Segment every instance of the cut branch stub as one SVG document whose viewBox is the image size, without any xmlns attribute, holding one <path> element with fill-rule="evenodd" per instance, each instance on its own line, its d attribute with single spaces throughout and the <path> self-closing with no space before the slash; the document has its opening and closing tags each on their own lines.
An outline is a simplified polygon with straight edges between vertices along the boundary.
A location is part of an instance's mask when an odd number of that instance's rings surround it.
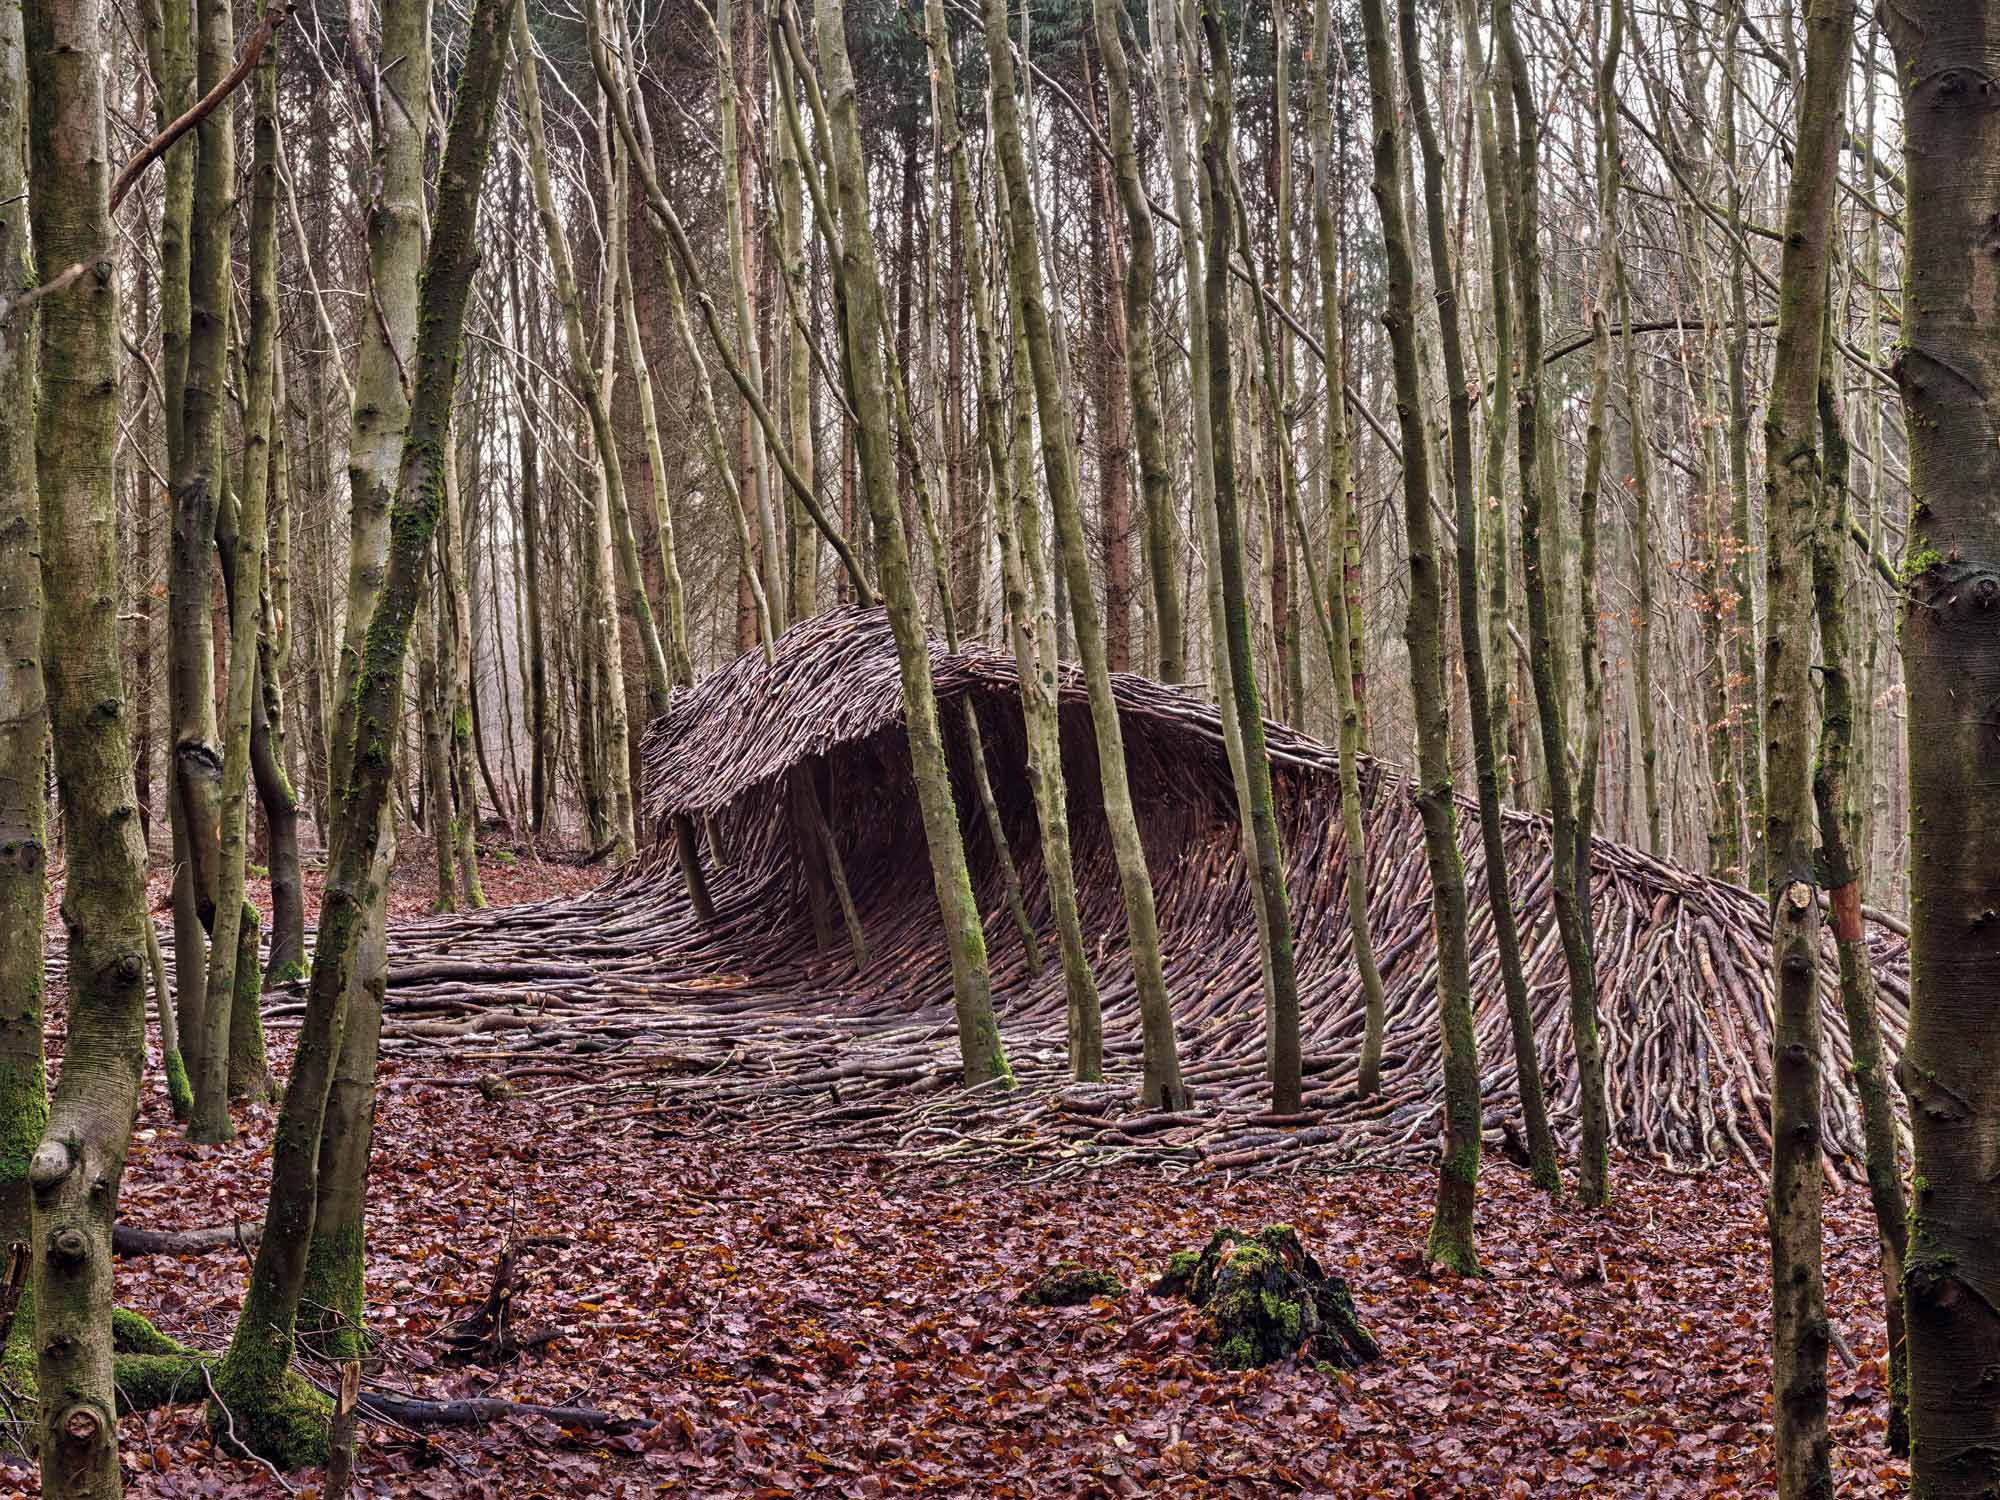
<svg viewBox="0 0 2000 1500">
<path fill-rule="evenodd" d="M 1204 1337 L 1219 1368 L 1247 1371 L 1299 1353 L 1347 1369 L 1375 1359 L 1380 1349 L 1358 1319 L 1345 1281 L 1327 1274 L 1305 1248 L 1292 1226 L 1278 1223 L 1251 1235 L 1229 1228 L 1218 1229 L 1198 1257 L 1187 1251 L 1174 1256 L 1153 1290 L 1156 1295 L 1184 1295 L 1205 1314 Z"/>
</svg>

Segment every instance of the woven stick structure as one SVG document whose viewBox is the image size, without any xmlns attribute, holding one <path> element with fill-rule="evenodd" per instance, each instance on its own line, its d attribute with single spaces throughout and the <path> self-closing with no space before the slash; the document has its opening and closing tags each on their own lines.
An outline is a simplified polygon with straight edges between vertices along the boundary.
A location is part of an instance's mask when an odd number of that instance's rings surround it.
<svg viewBox="0 0 2000 1500">
<path fill-rule="evenodd" d="M 771 665 L 752 653 L 683 694 L 644 737 L 644 812 L 655 842 L 636 864 L 583 898 L 405 924 L 392 933 L 386 1049 L 408 1053 L 444 1047 L 485 1062 L 514 1091 L 595 1095 L 606 1118 L 647 1118 L 681 1111 L 751 1120 L 777 1144 L 863 1146 L 925 1159 L 1008 1160 L 1057 1174 L 1133 1158 L 1189 1171 L 1244 1173 L 1418 1160 L 1435 1153 L 1442 1103 L 1430 895 L 1417 814 L 1405 779 L 1380 761 L 1363 763 L 1371 920 L 1389 1002 L 1382 1094 L 1363 1103 L 1352 1088 L 1364 1017 L 1346 918 L 1337 763 L 1332 750 L 1282 725 L 1267 725 L 1296 934 L 1305 1027 L 1307 1113 L 1279 1120 L 1265 1113 L 1263 998 L 1255 924 L 1217 710 L 1191 693 L 1132 675 L 1115 678 L 1132 781 L 1157 892 L 1165 961 L 1194 1108 L 1179 1115 L 1132 1112 L 1140 1039 L 1120 902 L 1104 826 L 1084 686 L 1074 677 L 1059 685 L 1078 881 L 1104 1004 L 1108 1084 L 1067 1082 L 1061 969 L 1052 961 L 1031 981 L 971 790 L 965 744 L 950 746 L 1007 1048 L 1019 1079 L 1014 1089 L 958 1087 L 949 972 L 911 787 L 893 642 L 879 610 L 815 616 L 784 635 Z M 1601 839 L 1594 844 L 1594 915 L 1610 1109 L 1621 1148 L 1681 1168 L 1767 1156 L 1770 1022 L 1767 913 L 1754 894 Z M 939 700 L 970 696 L 1033 919 L 1053 957 L 1013 658 L 979 647 L 932 654 Z M 1575 1087 L 1545 819 L 1509 813 L 1506 844 L 1550 1109 L 1566 1148 L 1574 1147 Z M 1473 974 L 1488 1139 L 1518 1117 L 1511 1049 L 1474 808 L 1461 804 L 1459 825 L 1473 905 Z M 867 934 L 868 963 L 859 973 L 847 943 L 817 941 L 790 777 L 814 776 Z M 1862 1140 L 1830 945 L 1822 990 L 1829 1174 L 1858 1175 Z M 1870 933 L 1892 1059 L 1907 1023 L 1907 954 L 1900 936 L 1878 921 Z M 701 923 L 684 895 L 667 823 L 681 813 L 696 821 L 717 916 Z"/>
</svg>

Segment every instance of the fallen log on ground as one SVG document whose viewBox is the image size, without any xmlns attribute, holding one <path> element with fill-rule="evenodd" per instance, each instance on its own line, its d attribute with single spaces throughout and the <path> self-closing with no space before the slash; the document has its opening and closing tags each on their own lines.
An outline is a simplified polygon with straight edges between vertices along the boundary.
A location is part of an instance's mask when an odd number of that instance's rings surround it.
<svg viewBox="0 0 2000 1500">
<path fill-rule="evenodd" d="M 146 1229 L 119 1222 L 113 1227 L 113 1251 L 117 1256 L 128 1258 L 156 1255 L 179 1255 L 200 1254 L 227 1248 L 251 1249 L 261 1236 L 263 1225 L 260 1221 L 240 1221 L 230 1225 L 189 1230 L 166 1231 Z"/>
</svg>

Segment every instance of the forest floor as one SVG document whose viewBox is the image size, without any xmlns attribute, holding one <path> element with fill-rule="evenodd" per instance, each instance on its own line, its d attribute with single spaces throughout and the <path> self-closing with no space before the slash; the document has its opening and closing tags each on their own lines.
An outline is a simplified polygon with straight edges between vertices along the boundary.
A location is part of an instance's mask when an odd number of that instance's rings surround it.
<svg viewBox="0 0 2000 1500">
<path fill-rule="evenodd" d="M 427 1497 L 852 1496 L 1757 1496 L 1771 1492 L 1767 1255 L 1759 1180 L 1743 1168 L 1692 1178 L 1618 1161 L 1615 1207 L 1601 1216 L 1549 1201 L 1493 1157 L 1480 1180 L 1482 1281 L 1434 1279 L 1420 1260 L 1434 1177 L 1384 1170 L 1192 1187 L 1144 1170 L 1112 1170 L 1056 1187 L 839 1151 L 775 1152 L 746 1128 L 605 1105 L 587 1088 L 532 1104 L 485 1099 L 475 1062 L 385 1061 L 371 1186 L 370 1315 L 382 1360 L 370 1383 L 434 1397 L 488 1394 L 643 1417 L 648 1431 L 610 1439 L 532 1418 L 427 1434 L 366 1426 L 354 1494 Z M 1346 1277 L 1383 1357 L 1352 1374 L 1293 1363 L 1239 1376 L 1211 1370 L 1187 1306 L 1145 1294 L 1170 1251 L 1199 1246 L 1215 1226 L 1291 1222 L 1329 1270 Z M 1874 1234 L 1864 1191 L 1851 1187 L 1827 1203 L 1827 1299 L 1855 1363 L 1836 1355 L 1830 1373 L 1839 1487 L 1849 1497 L 1904 1494 L 1907 1468 L 1887 1457 Z M 248 1109 L 229 1147 L 189 1147 L 152 1071 L 125 1181 L 121 1217 L 149 1229 L 199 1228 L 262 1216 L 274 1111 Z M 127 1418 L 120 1429 L 130 1495 L 152 1499 L 285 1494 L 268 1471 L 220 1455 L 205 1439 L 198 1405 Z M 119 1299 L 190 1343 L 219 1350 L 231 1331 L 248 1263 L 235 1251 L 122 1262 Z M 508 1240 L 549 1240 L 523 1256 L 515 1319 L 560 1332 L 542 1352 L 495 1369 L 449 1363 L 438 1332 L 481 1301 Z M 1017 1296 L 1049 1262 L 1067 1257 L 1115 1271 L 1127 1292 L 1067 1311 L 1026 1308 Z M 597 873 L 529 862 L 485 871 L 494 901 L 539 899 L 595 883 Z M 415 859 L 397 873 L 399 911 L 425 911 L 434 874 Z M 32 1468 L 0 1462 L 0 1499 L 37 1492 Z M 292 1031 L 273 1028 L 273 1062 L 283 1067 Z M 317 1473 L 292 1476 L 294 1494 L 317 1497 Z"/>
</svg>

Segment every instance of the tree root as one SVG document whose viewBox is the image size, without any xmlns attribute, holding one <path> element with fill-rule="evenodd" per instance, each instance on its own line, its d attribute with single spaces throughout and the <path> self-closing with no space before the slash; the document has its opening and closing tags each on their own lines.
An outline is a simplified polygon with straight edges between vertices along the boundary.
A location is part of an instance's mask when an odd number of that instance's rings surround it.
<svg viewBox="0 0 2000 1500">
<path fill-rule="evenodd" d="M 119 1414 L 124 1415 L 198 1399 L 203 1391 L 202 1369 L 215 1358 L 166 1335 L 141 1314 L 118 1307 L 113 1312 L 114 1377 Z M 24 1299 L 0 1356 L 0 1387 L 4 1387 L 16 1421 L 32 1425 L 38 1385 L 32 1300 Z"/>
</svg>

